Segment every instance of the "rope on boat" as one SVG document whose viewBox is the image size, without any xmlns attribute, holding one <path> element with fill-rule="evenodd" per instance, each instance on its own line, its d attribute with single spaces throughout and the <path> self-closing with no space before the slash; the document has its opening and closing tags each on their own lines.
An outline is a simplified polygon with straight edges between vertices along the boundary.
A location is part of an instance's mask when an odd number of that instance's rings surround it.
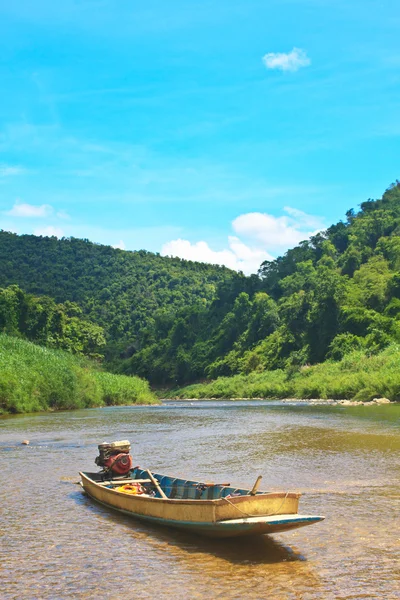
<svg viewBox="0 0 400 600">
<path fill-rule="evenodd" d="M 260 514 L 256 515 L 251 514 L 246 512 L 241 509 L 235 504 L 229 500 L 230 499 L 226 497 L 222 498 L 227 501 L 229 504 L 248 517 L 255 517 L 270 516 L 274 516 L 278 515 L 283 505 L 286 500 L 289 493 L 290 492 L 286 492 L 281 504 L 279 507 L 275 512 L 261 515 Z"/>
</svg>

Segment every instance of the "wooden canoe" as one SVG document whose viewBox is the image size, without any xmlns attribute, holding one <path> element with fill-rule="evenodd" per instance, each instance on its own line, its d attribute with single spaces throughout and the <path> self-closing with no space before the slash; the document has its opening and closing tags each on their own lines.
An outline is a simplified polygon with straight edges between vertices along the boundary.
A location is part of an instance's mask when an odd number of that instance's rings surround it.
<svg viewBox="0 0 400 600">
<path fill-rule="evenodd" d="M 315 523 L 325 518 L 321 516 L 303 515 L 298 514 L 299 493 L 289 492 L 255 492 L 222 484 L 204 484 L 200 482 L 176 478 L 143 470 L 137 467 L 130 472 L 128 477 L 122 478 L 105 479 L 104 473 L 80 473 L 82 486 L 85 492 L 96 501 L 130 516 L 145 520 L 149 522 L 187 530 L 213 537 L 230 537 L 283 532 Z M 127 482 L 136 482 L 141 481 L 148 493 L 131 495 L 117 489 Z"/>
</svg>

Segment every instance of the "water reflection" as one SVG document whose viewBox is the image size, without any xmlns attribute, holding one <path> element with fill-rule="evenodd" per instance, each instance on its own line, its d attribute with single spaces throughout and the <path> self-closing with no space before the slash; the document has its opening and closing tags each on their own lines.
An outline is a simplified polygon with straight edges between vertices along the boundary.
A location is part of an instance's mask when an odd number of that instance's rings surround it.
<svg viewBox="0 0 400 600">
<path fill-rule="evenodd" d="M 154 541 L 158 541 L 164 544 L 167 542 L 170 547 L 175 547 L 178 552 L 182 551 L 192 554 L 206 553 L 236 564 L 272 564 L 290 561 L 305 561 L 306 557 L 298 550 L 278 541 L 271 536 L 260 536 L 226 539 L 212 539 L 196 534 L 143 522 L 139 519 L 125 517 L 113 510 L 100 505 L 80 491 L 69 494 L 71 498 L 77 503 L 84 506 L 98 517 L 113 520 L 116 525 L 121 525 L 132 530 L 133 535 L 140 535 Z"/>
<path fill-rule="evenodd" d="M 308 589 L 312 597 L 329 597 L 327 588 L 317 575 L 311 562 L 295 547 L 268 536 L 230 540 L 212 540 L 185 532 L 144 523 L 139 520 L 129 518 L 95 503 L 92 499 L 82 495 L 81 498 L 74 492 L 71 496 L 77 504 L 82 504 L 103 532 L 112 529 L 115 535 L 123 537 L 113 542 L 122 548 L 126 544 L 131 548 L 134 555 L 137 548 L 144 550 L 149 561 L 146 570 L 155 570 L 161 576 L 160 565 L 168 563 L 170 570 L 162 575 L 164 597 L 175 598 L 203 598 L 211 594 L 217 598 L 302 598 Z"/>
<path fill-rule="evenodd" d="M 149 407 L 122 407 L 65 413 L 15 416 L 0 419 L 2 480 L 9 484 L 0 486 L 2 561 L 2 598 L 88 598 L 153 598 L 158 595 L 166 598 L 277 599 L 311 599 L 398 598 L 400 549 L 398 534 L 398 516 L 400 505 L 400 406 L 365 408 L 352 407 L 296 406 L 267 402 L 209 402 Z M 142 523 L 106 509 L 84 496 L 75 484 L 79 470 L 93 470 L 99 441 L 130 438 L 136 464 L 186 478 L 224 480 L 249 488 L 259 473 L 263 475 L 263 489 L 302 490 L 301 512 L 327 515 L 325 522 L 279 536 L 230 540 L 213 540 Z M 30 439 L 30 446 L 20 446 L 23 439 Z"/>
</svg>

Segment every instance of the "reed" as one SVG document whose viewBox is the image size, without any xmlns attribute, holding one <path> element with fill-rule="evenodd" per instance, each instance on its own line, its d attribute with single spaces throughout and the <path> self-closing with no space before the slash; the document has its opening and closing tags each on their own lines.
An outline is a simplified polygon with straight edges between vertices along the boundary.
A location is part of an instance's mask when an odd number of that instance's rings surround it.
<svg viewBox="0 0 400 600">
<path fill-rule="evenodd" d="M 155 396 L 151 391 L 147 382 L 137 377 L 131 377 L 103 372 L 97 364 L 86 359 L 61 351 L 51 350 L 17 338 L 0 333 L 0 414 L 73 409 L 119 404 L 148 404 L 156 402 Z"/>
<path fill-rule="evenodd" d="M 351 353 L 338 362 L 328 361 L 317 365 L 302 367 L 296 372 L 280 370 L 259 372 L 253 372 L 248 375 L 238 375 L 231 377 L 221 377 L 213 381 L 192 385 L 168 392 L 166 396 L 174 398 L 268 398 L 293 398 L 348 399 L 368 401 L 376 397 L 386 397 L 393 401 L 400 401 L 400 345 L 391 345 L 378 355 L 368 356 L 365 352 L 359 351 Z"/>
</svg>

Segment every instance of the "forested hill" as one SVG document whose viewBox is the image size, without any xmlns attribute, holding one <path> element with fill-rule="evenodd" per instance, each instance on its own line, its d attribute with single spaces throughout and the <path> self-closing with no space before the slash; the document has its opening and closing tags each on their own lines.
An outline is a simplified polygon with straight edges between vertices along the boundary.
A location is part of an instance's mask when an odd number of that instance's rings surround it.
<svg viewBox="0 0 400 600">
<path fill-rule="evenodd" d="M 345 219 L 297 246 L 278 259 L 261 265 L 259 276 L 246 277 L 221 267 L 161 257 L 147 252 L 127 252 L 77 239 L 40 238 L 0 232 L 0 287 L 17 283 L 26 293 L 51 295 L 58 303 L 77 302 L 83 311 L 83 318 L 104 328 L 107 341 L 106 358 L 114 368 L 125 373 L 141 375 L 156 384 L 180 384 L 205 378 L 278 369 L 285 369 L 288 377 L 307 364 L 339 359 L 356 350 L 368 355 L 376 354 L 392 344 L 400 344 L 400 183 L 396 182 L 386 191 L 381 199 L 362 202 L 359 211 L 349 210 Z"/>
<path fill-rule="evenodd" d="M 127 356 L 154 341 L 154 332 L 168 331 L 172 325 L 177 311 L 188 306 L 206 307 L 215 298 L 218 285 L 222 282 L 228 296 L 234 297 L 238 290 L 245 289 L 247 280 L 244 276 L 223 267 L 165 257 L 145 251 L 131 252 L 92 243 L 87 240 L 71 238 L 58 240 L 54 237 L 39 237 L 31 235 L 21 235 L 0 231 L 0 288 L 16 284 L 24 291 L 37 296 L 42 295 L 51 296 L 57 303 L 75 302 L 80 306 L 86 318 L 104 328 L 107 342 L 105 352 L 108 359 L 121 356 Z"/>
<path fill-rule="evenodd" d="M 389 345 L 400 343 L 400 182 L 388 189 L 380 200 L 362 202 L 359 212 L 347 211 L 346 219 L 288 251 L 284 256 L 261 265 L 259 283 L 251 294 L 241 290 L 233 304 L 221 311 L 220 300 L 202 309 L 197 306 L 182 311 L 168 332 L 158 330 L 155 341 L 123 363 L 125 372 L 139 373 L 155 382 L 183 383 L 198 379 L 283 368 L 289 375 L 305 365 L 331 360 L 340 360 L 347 354 L 356 350 L 369 354 L 378 353 Z"/>
</svg>

